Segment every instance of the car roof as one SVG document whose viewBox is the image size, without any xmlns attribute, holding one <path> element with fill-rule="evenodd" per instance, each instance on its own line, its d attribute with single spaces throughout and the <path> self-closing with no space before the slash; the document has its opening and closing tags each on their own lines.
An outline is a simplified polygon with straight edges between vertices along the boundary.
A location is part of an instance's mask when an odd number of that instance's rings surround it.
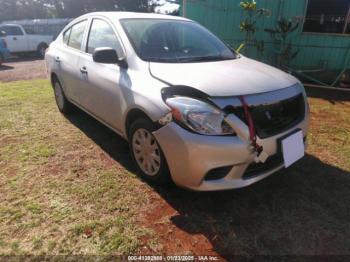
<svg viewBox="0 0 350 262">
<path fill-rule="evenodd" d="M 81 17 L 99 16 L 103 16 L 108 18 L 112 20 L 119 19 L 117 20 L 126 19 L 160 19 L 181 20 L 188 21 L 190 20 L 182 17 L 167 15 L 151 13 L 147 13 L 127 12 L 119 11 L 117 12 L 95 12 L 84 15 Z"/>
<path fill-rule="evenodd" d="M 17 24 L 12 24 L 6 23 L 4 24 L 0 23 L 0 26 L 10 26 L 11 27 L 16 26 L 17 27 L 21 25 Z"/>
</svg>

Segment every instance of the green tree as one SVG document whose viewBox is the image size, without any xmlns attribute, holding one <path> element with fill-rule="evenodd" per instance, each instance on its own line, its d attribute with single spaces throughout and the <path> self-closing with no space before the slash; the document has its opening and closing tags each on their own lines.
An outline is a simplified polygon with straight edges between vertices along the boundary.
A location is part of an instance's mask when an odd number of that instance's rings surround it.
<svg viewBox="0 0 350 262">
<path fill-rule="evenodd" d="M 47 15 L 47 8 L 38 1 L 34 0 L 0 0 L 0 20 L 7 20 L 24 19 L 41 18 L 45 18 Z"/>
<path fill-rule="evenodd" d="M 9 20 L 29 19 L 38 18 L 46 18 L 57 17 L 61 18 L 66 17 L 74 18 L 85 13 L 96 11 L 115 11 L 119 10 L 126 11 L 149 12 L 153 12 L 155 7 L 158 5 L 156 0 L 98 0 L 100 1 L 92 0 L 0 0 L 0 21 Z"/>
<path fill-rule="evenodd" d="M 283 68 L 287 67 L 288 68 L 292 60 L 298 55 L 299 51 L 294 49 L 292 42 L 292 38 L 296 36 L 292 33 L 297 31 L 299 27 L 299 22 L 294 22 L 290 19 L 286 18 L 282 18 L 278 20 L 276 25 L 274 29 L 265 29 L 265 31 L 269 33 L 273 39 L 275 48 L 275 52 L 277 56 L 277 66 Z"/>
<path fill-rule="evenodd" d="M 270 16 L 270 10 L 263 8 L 257 8 L 257 2 L 254 0 L 244 0 L 240 2 L 240 6 L 243 12 L 244 16 L 244 20 L 242 20 L 240 24 L 240 28 L 241 32 L 244 32 L 245 36 L 245 40 L 242 44 L 240 48 L 241 50 L 244 46 L 246 54 L 251 55 L 252 53 L 252 48 L 256 49 L 259 61 L 262 57 L 264 52 L 265 46 L 264 41 L 258 41 L 255 37 L 255 33 L 259 30 L 256 25 L 258 18 L 264 15 L 266 16 Z"/>
</svg>

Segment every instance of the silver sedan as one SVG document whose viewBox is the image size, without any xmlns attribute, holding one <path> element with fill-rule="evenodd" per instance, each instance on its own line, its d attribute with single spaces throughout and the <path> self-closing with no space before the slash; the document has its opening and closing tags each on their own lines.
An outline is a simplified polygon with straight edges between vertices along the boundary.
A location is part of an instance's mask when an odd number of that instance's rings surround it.
<svg viewBox="0 0 350 262">
<path fill-rule="evenodd" d="M 309 119 L 309 109 L 303 85 L 296 78 L 268 65 L 252 60 L 237 53 L 202 26 L 188 19 L 163 15 L 120 12 L 89 13 L 72 21 L 50 46 L 46 54 L 46 61 L 58 108 L 62 113 L 67 114 L 77 107 L 83 110 L 129 141 L 130 151 L 141 176 L 151 182 L 163 184 L 172 181 L 179 186 L 199 191 L 224 190 L 248 186 L 301 159 L 304 155 Z"/>
</svg>

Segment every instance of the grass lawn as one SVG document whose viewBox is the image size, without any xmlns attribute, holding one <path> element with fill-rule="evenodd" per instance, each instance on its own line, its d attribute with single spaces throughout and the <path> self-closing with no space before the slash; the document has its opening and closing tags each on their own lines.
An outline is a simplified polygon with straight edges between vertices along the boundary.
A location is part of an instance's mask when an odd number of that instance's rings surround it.
<svg viewBox="0 0 350 262">
<path fill-rule="evenodd" d="M 126 254 L 135 253 L 162 254 L 217 254 L 223 257 L 230 255 L 277 254 L 302 255 L 350 254 L 350 102 L 343 99 L 310 98 L 312 117 L 308 153 L 304 159 L 294 166 L 246 189 L 225 192 L 205 193 L 188 192 L 174 187 L 159 188 L 150 186 L 140 180 L 134 173 L 126 142 L 83 112 L 78 112 L 67 118 L 61 115 L 56 108 L 52 92 L 47 79 L 0 84 L 0 254 Z"/>
<path fill-rule="evenodd" d="M 0 254 L 17 253 L 69 253 L 116 254 L 134 252 L 139 246 L 139 239 L 151 232 L 145 228 L 136 225 L 134 219 L 136 212 L 149 201 L 144 197 L 147 192 L 148 186 L 144 184 L 105 153 L 78 128 L 57 112 L 52 93 L 47 80 L 28 82 L 15 82 L 8 84 L 0 84 L 0 250 Z M 116 138 L 112 132 L 107 132 L 106 142 L 112 142 L 111 146 L 122 147 L 124 152 L 121 157 L 127 158 L 126 145 L 121 139 Z M 101 126 L 95 125 L 97 133 Z"/>
</svg>

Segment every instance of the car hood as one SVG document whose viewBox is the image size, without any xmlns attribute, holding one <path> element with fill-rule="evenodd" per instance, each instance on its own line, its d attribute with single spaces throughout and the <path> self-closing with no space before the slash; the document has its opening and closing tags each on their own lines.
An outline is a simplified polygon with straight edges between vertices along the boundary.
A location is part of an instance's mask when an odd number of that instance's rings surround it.
<svg viewBox="0 0 350 262">
<path fill-rule="evenodd" d="M 150 63 L 150 71 L 153 76 L 172 85 L 183 85 L 195 88 L 213 97 L 230 96 L 247 95 L 267 92 L 282 89 L 296 84 L 298 80 L 292 76 L 282 71 L 270 66 L 242 56 L 234 60 L 230 60 L 214 62 L 190 63 Z"/>
</svg>

